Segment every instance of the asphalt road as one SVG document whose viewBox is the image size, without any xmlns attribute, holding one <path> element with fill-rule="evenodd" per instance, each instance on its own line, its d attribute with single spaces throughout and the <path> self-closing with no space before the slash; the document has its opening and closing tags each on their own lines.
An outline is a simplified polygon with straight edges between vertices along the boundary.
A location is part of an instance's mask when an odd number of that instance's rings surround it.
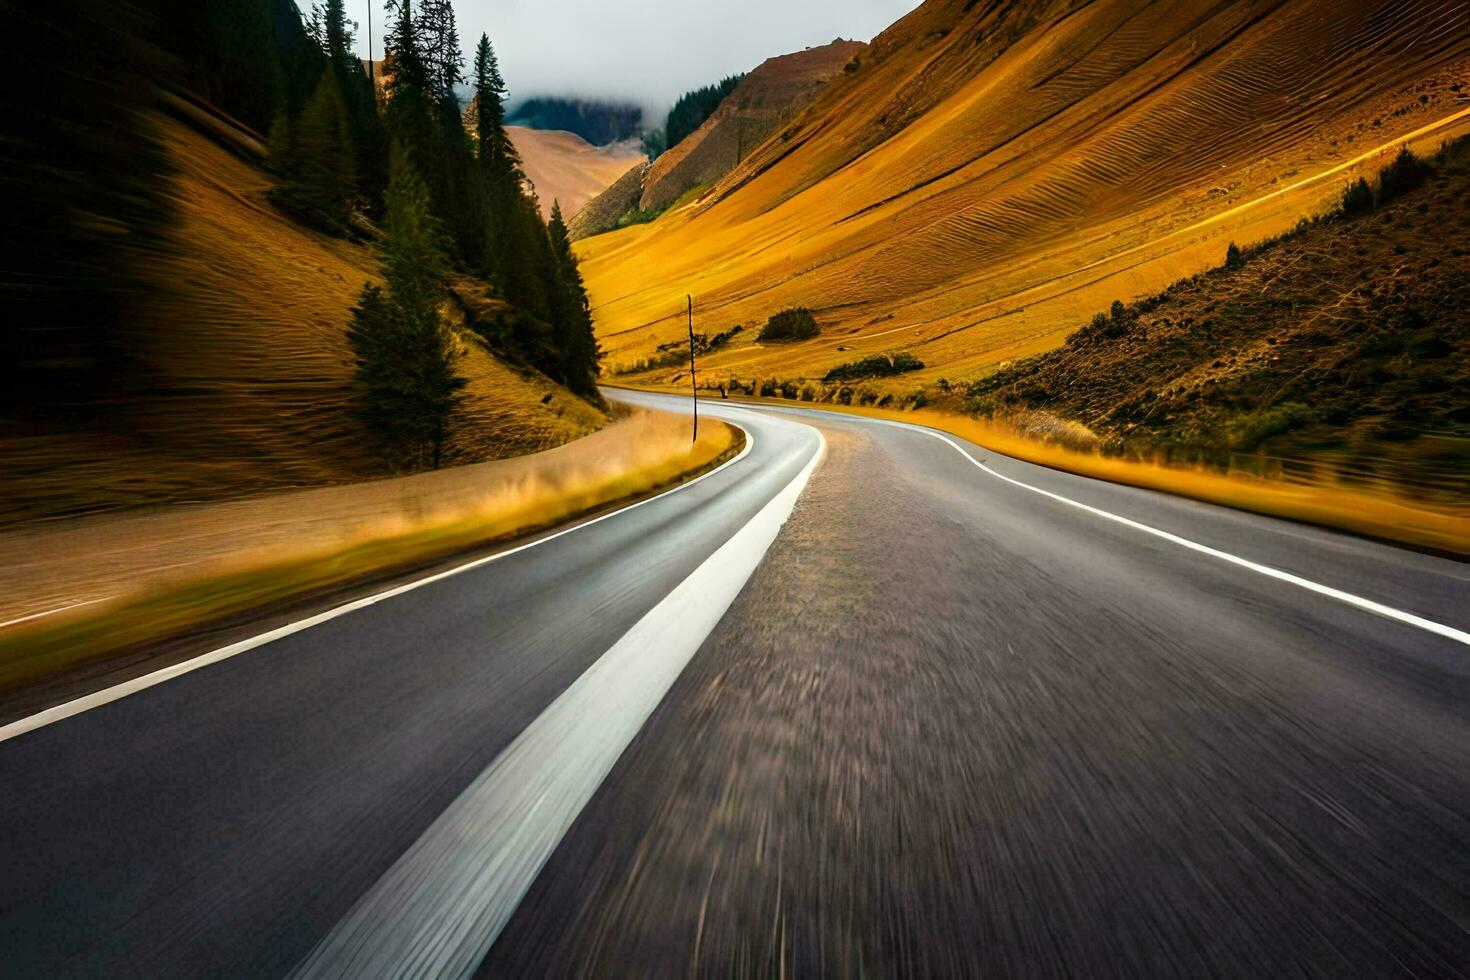
<svg viewBox="0 0 1470 980">
<path fill-rule="evenodd" d="M 700 482 L 525 549 L 333 618 L 98 707 L 0 741 L 0 973 L 7 976 L 686 975 L 1466 975 L 1470 955 L 1470 566 L 1333 533 L 1047 470 L 914 429 L 818 413 L 716 406 L 753 436 L 748 455 Z"/>
</svg>

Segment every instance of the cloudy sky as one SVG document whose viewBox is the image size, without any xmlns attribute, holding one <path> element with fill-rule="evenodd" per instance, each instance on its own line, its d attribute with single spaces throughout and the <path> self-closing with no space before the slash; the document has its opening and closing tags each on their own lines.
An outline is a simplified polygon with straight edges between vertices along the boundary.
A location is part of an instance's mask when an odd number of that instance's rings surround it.
<svg viewBox="0 0 1470 980">
<path fill-rule="evenodd" d="M 513 98 L 537 94 L 568 94 L 619 97 L 651 107 L 666 107 L 683 92 L 754 67 L 767 57 L 829 42 L 839 36 L 867 41 L 918 4 L 919 0 L 457 0 L 455 5 L 461 36 L 470 54 L 481 32 L 489 32 Z M 365 47 L 366 0 L 349 0 L 350 15 L 362 22 L 358 47 Z M 373 9 L 376 56 L 381 57 L 381 5 Z"/>
</svg>

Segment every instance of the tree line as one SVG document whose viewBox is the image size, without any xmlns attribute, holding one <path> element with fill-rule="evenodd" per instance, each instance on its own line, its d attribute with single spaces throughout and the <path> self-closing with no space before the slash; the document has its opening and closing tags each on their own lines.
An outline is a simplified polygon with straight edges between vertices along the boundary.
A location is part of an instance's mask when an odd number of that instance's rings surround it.
<svg viewBox="0 0 1470 980">
<path fill-rule="evenodd" d="M 384 288 L 366 287 L 354 312 L 350 335 L 356 356 L 363 416 L 394 462 L 406 468 L 437 466 L 464 380 L 454 374 L 455 339 L 442 318 L 445 281 L 454 270 L 483 279 L 508 306 L 494 322 L 471 321 L 487 341 L 525 361 L 584 397 L 597 398 L 598 356 L 586 294 L 558 207 L 545 223 L 505 128 L 505 84 L 489 37 L 479 38 L 468 79 L 452 4 L 445 0 L 388 0 L 384 98 L 371 100 L 376 114 L 360 122 L 353 111 L 368 80 L 351 49 L 352 33 L 340 0 L 326 0 L 310 20 L 326 64 L 311 96 L 293 118 L 287 105 L 278 109 L 271 148 L 281 180 L 276 193 L 283 206 L 330 233 L 350 234 L 355 213 L 378 213 L 383 227 Z M 380 202 L 364 160 L 381 159 L 386 145 L 388 165 Z M 456 89 L 468 81 L 474 95 L 464 112 Z"/>
<path fill-rule="evenodd" d="M 679 98 L 669 112 L 662 130 L 655 130 L 645 137 L 645 148 L 652 160 L 666 150 L 673 148 L 699 128 L 713 114 L 720 104 L 739 84 L 745 76 L 744 72 L 724 78 L 720 82 L 686 93 Z"/>
<path fill-rule="evenodd" d="M 381 93 L 354 52 L 354 29 L 341 0 L 325 0 L 304 18 L 293 0 L 155 0 L 144 9 L 105 0 L 55 0 L 43 5 L 0 0 L 8 28 L 2 43 L 19 79 L 0 94 L 9 139 L 0 144 L 0 194 L 9 220 L 0 224 L 0 297 L 11 323 L 0 332 L 0 400 L 54 414 L 59 405 L 104 414 L 113 388 L 146 388 L 133 369 L 130 306 L 146 285 L 137 273 L 171 228 L 168 157 L 148 118 L 164 88 L 185 89 L 268 138 L 276 204 L 300 220 L 332 235 L 375 240 L 382 254 L 385 283 L 363 291 L 350 323 L 362 417 L 396 466 L 415 468 L 438 463 L 464 382 L 455 374 L 455 340 L 442 316 L 447 280 L 460 274 L 501 301 L 494 319 L 469 324 L 500 350 L 595 400 L 598 355 L 585 291 L 558 210 L 545 222 L 504 127 L 506 88 L 488 37 L 479 39 L 469 79 L 450 0 L 389 0 L 385 58 L 388 80 Z M 475 94 L 466 120 L 456 93 L 468 80 Z M 65 72 L 54 65 L 59 50 L 73 53 Z"/>
</svg>

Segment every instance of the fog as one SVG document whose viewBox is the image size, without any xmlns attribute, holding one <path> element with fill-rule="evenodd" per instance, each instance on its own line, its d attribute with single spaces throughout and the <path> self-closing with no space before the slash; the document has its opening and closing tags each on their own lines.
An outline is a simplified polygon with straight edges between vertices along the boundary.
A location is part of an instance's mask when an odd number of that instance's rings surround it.
<svg viewBox="0 0 1470 980">
<path fill-rule="evenodd" d="M 867 41 L 918 4 L 916 0 L 574 0 L 460 0 L 455 4 L 461 36 L 468 58 L 481 32 L 490 34 L 513 100 L 541 94 L 586 96 L 629 101 L 661 113 L 683 92 L 717 81 L 720 77 L 754 68 L 765 58 L 827 43 L 838 37 Z M 363 0 L 349 0 L 349 15 L 360 21 L 359 48 L 365 48 L 367 5 Z M 382 8 L 374 5 L 374 55 L 381 58 Z"/>
</svg>

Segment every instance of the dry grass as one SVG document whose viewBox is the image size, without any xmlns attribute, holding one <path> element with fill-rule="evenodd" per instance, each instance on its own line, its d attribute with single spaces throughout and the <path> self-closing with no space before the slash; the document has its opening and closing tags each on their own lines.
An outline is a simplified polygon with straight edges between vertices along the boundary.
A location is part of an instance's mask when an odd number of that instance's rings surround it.
<svg viewBox="0 0 1470 980">
<path fill-rule="evenodd" d="M 88 542 L 106 536 L 139 538 L 116 525 L 133 518 L 115 515 L 113 528 L 93 528 L 64 540 L 9 542 L 13 550 L 37 551 L 29 568 L 10 566 L 12 597 L 32 579 L 66 581 L 72 590 L 127 589 L 120 594 L 75 609 L 0 630 L 0 692 L 14 691 L 77 665 L 174 636 L 223 619 L 354 582 L 369 580 L 558 524 L 684 481 L 737 454 L 744 441 L 740 431 L 721 423 L 702 426 L 699 443 L 690 445 L 688 421 L 664 414 L 638 413 L 589 439 L 542 456 L 491 464 L 493 480 L 469 469 L 340 489 L 338 510 L 322 510 L 334 498 L 317 496 L 314 511 L 303 511 L 293 494 L 253 503 L 276 516 L 256 514 L 254 522 L 233 535 L 239 505 L 219 504 L 214 515 L 185 511 L 174 525 L 146 516 L 149 544 L 108 565 L 100 578 Z"/>
<path fill-rule="evenodd" d="M 1007 456 L 1109 482 L 1157 490 L 1212 503 L 1460 555 L 1470 555 L 1470 502 L 1424 502 L 1376 488 L 1340 482 L 1335 471 L 1325 469 L 1269 478 L 1241 472 L 1224 473 L 1208 467 L 1144 462 L 1108 456 L 1087 449 L 1086 431 L 1058 419 L 1049 422 L 1066 430 L 1059 441 L 1048 441 L 1060 433 L 1047 430 L 1048 420 L 1034 420 L 1026 433 L 1005 424 L 944 411 L 833 404 L 823 406 L 824 410 L 906 422 L 948 432 Z"/>
<path fill-rule="evenodd" d="M 1143 295 L 1219 262 L 1229 241 L 1247 243 L 1273 236 L 1320 209 L 1352 173 L 1375 169 L 1402 140 L 1427 149 L 1470 127 L 1470 91 L 1466 88 L 1470 27 L 1457 0 L 1261 3 L 1190 0 L 1171 2 L 963 4 L 933 0 L 887 31 L 794 122 L 777 133 L 697 204 L 648 224 L 579 243 L 603 344 L 615 362 L 632 363 L 678 335 L 684 294 L 695 294 L 700 329 L 758 325 L 775 310 L 805 305 L 817 312 L 824 336 L 792 348 L 759 345 L 752 331 L 706 365 L 714 373 L 819 377 L 842 360 L 909 349 L 928 366 L 919 381 L 973 374 L 998 362 L 1047 350 L 1110 301 Z M 638 380 L 652 385 L 669 380 L 656 372 Z"/>
<path fill-rule="evenodd" d="M 578 213 L 585 205 L 610 187 L 633 168 L 647 159 L 634 144 L 617 144 L 607 147 L 595 147 L 576 134 L 559 131 L 545 131 L 512 126 L 507 130 L 521 158 L 524 170 L 536 191 L 544 217 L 549 217 L 553 203 L 559 200 L 564 217 L 570 218 Z"/>
<path fill-rule="evenodd" d="M 835 41 L 830 44 L 768 59 L 746 75 L 714 113 L 693 133 L 659 157 L 648 170 L 638 208 L 645 212 L 658 212 L 681 205 L 692 190 L 705 189 L 736 168 L 743 159 L 777 129 L 791 121 L 832 78 L 867 46 L 859 41 Z"/>
<path fill-rule="evenodd" d="M 968 387 L 967 407 L 974 413 L 1022 420 L 1040 411 L 1084 425 L 1110 454 L 1191 460 L 1235 467 L 1322 468 L 1427 501 L 1465 502 L 1470 480 L 1470 147 L 1448 149 L 1425 186 L 1381 203 L 1374 213 L 1316 223 L 1256 250 L 1246 250 L 1238 263 L 1171 285 L 1165 292 L 1101 316 L 1053 351 L 1006 366 Z"/>
<path fill-rule="evenodd" d="M 105 428 L 5 431 L 0 438 L 0 483 L 5 489 L 0 525 L 171 501 L 213 499 L 279 488 L 348 483 L 385 475 L 361 427 L 351 415 L 352 357 L 346 341 L 347 316 L 363 284 L 379 274 L 370 248 L 318 235 L 286 219 L 267 199 L 269 175 L 176 121 L 159 120 L 179 172 L 175 187 L 181 221 L 174 245 L 149 271 L 158 288 L 143 314 L 147 342 L 139 354 L 146 382 L 136 402 L 117 404 Z M 453 433 L 448 461 L 459 464 L 541 451 L 585 434 L 606 422 L 604 414 L 545 379 L 500 361 L 466 334 L 460 372 L 470 379 L 464 415 Z"/>
</svg>

